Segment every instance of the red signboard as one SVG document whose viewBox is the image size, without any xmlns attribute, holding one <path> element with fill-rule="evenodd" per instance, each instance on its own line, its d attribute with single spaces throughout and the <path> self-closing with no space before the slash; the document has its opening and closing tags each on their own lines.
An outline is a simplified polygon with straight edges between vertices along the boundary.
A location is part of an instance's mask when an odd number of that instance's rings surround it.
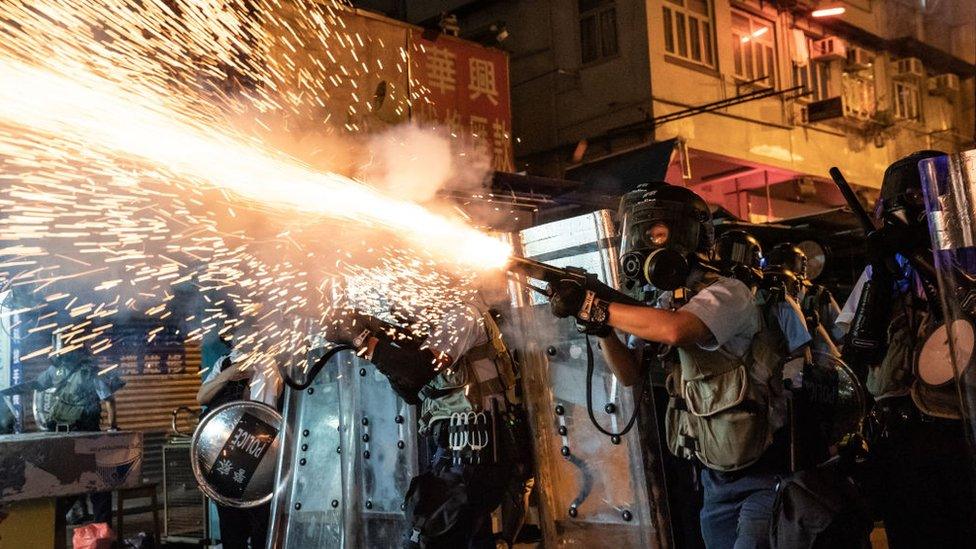
<svg viewBox="0 0 976 549">
<path fill-rule="evenodd" d="M 432 40 L 425 38 L 420 30 L 414 30 L 412 36 L 411 78 L 424 88 L 419 98 L 414 97 L 413 116 L 418 119 L 437 122 L 449 128 L 458 135 L 471 135 L 476 143 L 492 158 L 492 165 L 495 170 L 514 171 L 511 137 L 511 109 L 509 89 L 508 59 L 505 52 L 440 34 Z"/>
</svg>

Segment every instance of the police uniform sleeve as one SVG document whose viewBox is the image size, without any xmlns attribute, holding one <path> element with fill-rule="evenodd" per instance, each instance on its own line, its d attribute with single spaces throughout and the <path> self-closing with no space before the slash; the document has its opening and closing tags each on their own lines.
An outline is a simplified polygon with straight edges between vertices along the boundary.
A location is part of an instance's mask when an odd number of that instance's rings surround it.
<svg viewBox="0 0 976 549">
<path fill-rule="evenodd" d="M 783 334 L 786 338 L 790 354 L 803 346 L 809 343 L 812 339 L 806 324 L 806 320 L 799 306 L 792 297 L 786 295 L 786 298 L 777 303 L 776 312 L 776 316 Z"/>
<path fill-rule="evenodd" d="M 203 384 L 207 383 L 214 380 L 219 374 L 221 370 L 220 366 L 223 360 L 230 357 L 228 355 L 223 355 L 214 361 L 210 366 L 201 382 Z"/>
<path fill-rule="evenodd" d="M 110 398 L 126 384 L 115 372 L 110 372 L 102 375 L 96 375 L 94 380 L 95 390 L 98 396 L 99 400 L 106 400 Z"/>
<path fill-rule="evenodd" d="M 680 310 L 690 313 L 700 319 L 710 331 L 713 339 L 699 346 L 709 350 L 733 344 L 735 352 L 744 352 L 748 347 L 749 342 L 759 328 L 758 310 L 752 293 L 748 287 L 740 281 L 728 278 L 721 278 L 697 293 Z"/>
</svg>

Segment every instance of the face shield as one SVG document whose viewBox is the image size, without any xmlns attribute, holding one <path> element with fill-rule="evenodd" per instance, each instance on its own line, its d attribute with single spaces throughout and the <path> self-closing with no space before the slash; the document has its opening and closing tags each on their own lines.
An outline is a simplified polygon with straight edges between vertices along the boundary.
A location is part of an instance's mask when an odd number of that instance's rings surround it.
<svg viewBox="0 0 976 549">
<path fill-rule="evenodd" d="M 763 257 L 761 247 L 756 239 L 743 231 L 734 230 L 725 233 L 717 241 L 714 254 L 714 262 L 723 274 L 739 280 L 751 287 L 759 283 L 762 277 L 762 265 Z"/>
<path fill-rule="evenodd" d="M 695 254 L 701 241 L 703 225 L 696 210 L 682 202 L 652 199 L 632 204 L 624 215 L 621 248 L 621 272 L 630 280 L 641 283 L 648 283 L 659 289 L 672 290 L 682 285 L 690 271 L 689 257 Z"/>
<path fill-rule="evenodd" d="M 879 198 L 879 217 L 887 224 L 900 224 L 909 225 L 924 224 L 924 200 L 920 189 L 910 188 L 901 193 L 893 196 Z"/>
<path fill-rule="evenodd" d="M 886 170 L 883 178 L 878 207 L 881 220 L 886 224 L 904 225 L 922 227 L 927 227 L 925 220 L 925 204 L 922 192 L 922 183 L 919 171 L 919 162 L 925 159 L 944 156 L 946 154 L 939 151 L 926 150 L 916 152 L 900 159 L 891 164 Z"/>
</svg>

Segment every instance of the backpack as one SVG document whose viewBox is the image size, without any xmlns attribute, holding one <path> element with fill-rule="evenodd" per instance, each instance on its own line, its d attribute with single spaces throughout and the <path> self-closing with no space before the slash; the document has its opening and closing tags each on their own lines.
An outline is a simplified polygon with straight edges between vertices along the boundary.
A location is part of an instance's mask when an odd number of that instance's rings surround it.
<svg viewBox="0 0 976 549">
<path fill-rule="evenodd" d="M 413 478 L 405 496 L 404 511 L 409 530 L 405 534 L 404 547 L 422 549 L 426 547 L 443 545 L 445 541 L 456 535 L 456 525 L 464 519 L 464 515 L 471 512 L 466 486 L 458 474 L 446 471 L 432 471 L 421 474 Z"/>
<path fill-rule="evenodd" d="M 785 479 L 777 486 L 770 529 L 770 546 L 774 549 L 779 548 L 790 549 L 819 548 L 858 549 L 871 547 L 869 538 L 873 523 L 869 506 L 852 481 L 837 466 L 833 465 L 803 470 Z"/>
</svg>

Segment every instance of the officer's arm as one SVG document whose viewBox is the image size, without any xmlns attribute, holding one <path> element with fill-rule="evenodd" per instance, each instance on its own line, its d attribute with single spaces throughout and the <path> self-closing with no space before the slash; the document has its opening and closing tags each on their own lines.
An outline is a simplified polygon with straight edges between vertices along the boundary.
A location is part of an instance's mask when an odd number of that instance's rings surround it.
<svg viewBox="0 0 976 549">
<path fill-rule="evenodd" d="M 633 350 L 627 347 L 619 338 L 615 332 L 611 332 L 609 336 L 601 339 L 600 344 L 604 357 L 618 379 L 624 386 L 631 386 L 635 385 L 639 382 L 641 377 L 640 364 Z"/>
<path fill-rule="evenodd" d="M 699 344 L 705 344 L 714 337 L 706 325 L 696 315 L 681 310 L 673 311 L 619 303 L 611 303 L 609 307 L 609 325 L 620 330 L 634 335 L 646 340 L 674 346 L 685 346 Z"/>
<path fill-rule="evenodd" d="M 196 397 L 199 404 L 206 405 L 225 387 L 227 383 L 233 380 L 237 376 L 248 376 L 233 365 L 220 372 L 217 376 L 201 385 Z M 218 368 L 219 362 L 212 367 Z"/>
</svg>

